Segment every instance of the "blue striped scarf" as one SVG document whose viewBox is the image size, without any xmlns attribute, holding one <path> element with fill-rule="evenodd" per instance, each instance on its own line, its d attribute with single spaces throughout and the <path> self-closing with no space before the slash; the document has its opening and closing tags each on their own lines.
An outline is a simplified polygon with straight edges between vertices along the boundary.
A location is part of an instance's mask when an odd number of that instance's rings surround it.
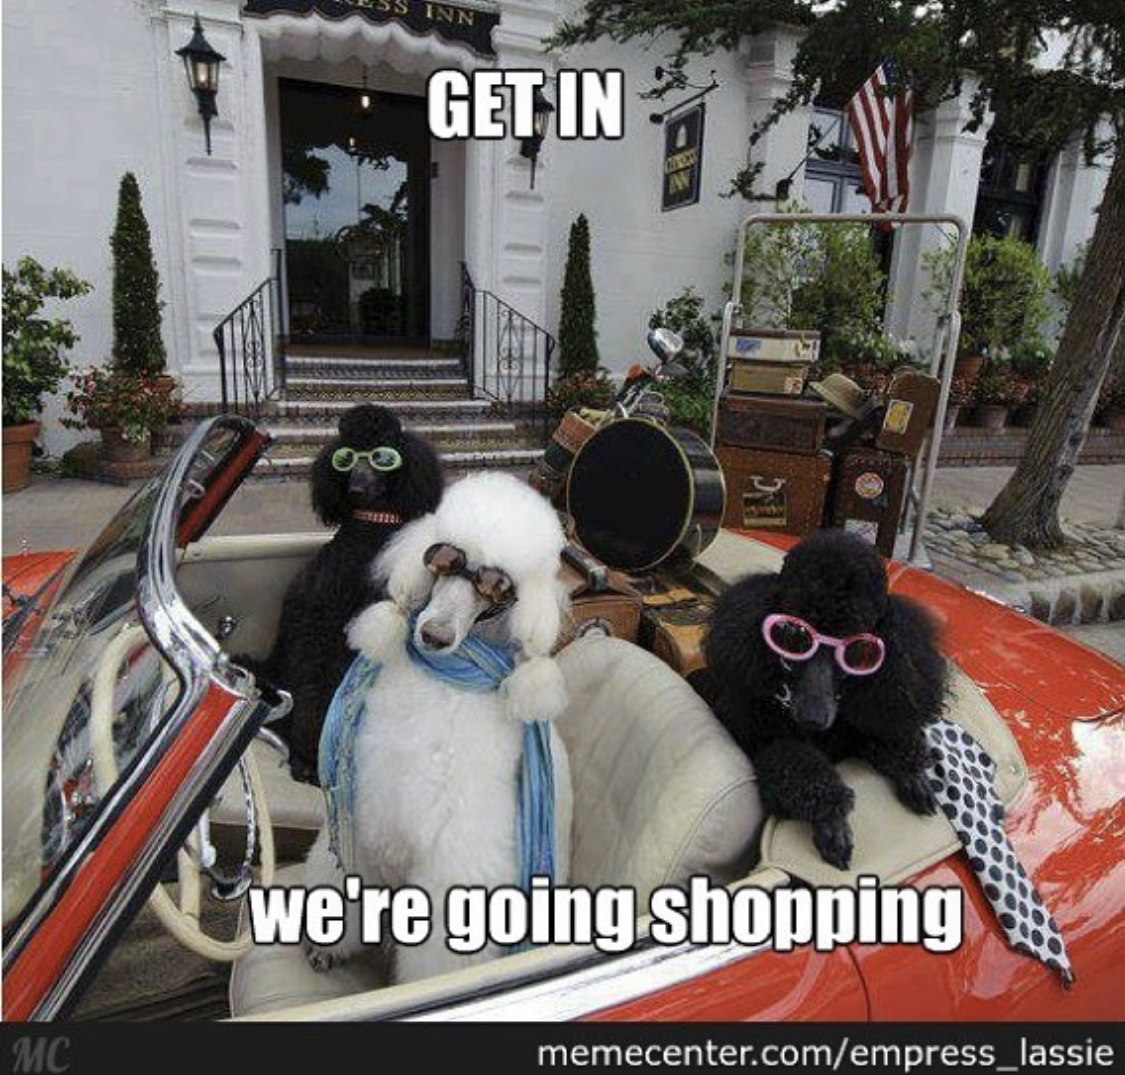
<svg viewBox="0 0 1125 1075">
<path fill-rule="evenodd" d="M 320 741 L 318 759 L 319 778 L 325 795 L 330 846 L 344 874 L 355 871 L 355 854 L 353 831 L 355 795 L 355 738 L 366 716 L 365 701 L 378 676 L 382 666 L 360 654 L 353 662 L 329 705 Z M 517 836 L 520 864 L 520 885 L 528 892 L 532 876 L 546 876 L 555 881 L 555 791 L 549 722 L 524 722 L 523 745 L 517 790 Z M 428 653 L 415 646 L 412 629 L 406 643 L 407 654 L 416 665 L 438 680 L 468 691 L 495 692 L 515 667 L 511 649 L 490 644 L 470 635 L 453 654 Z"/>
</svg>

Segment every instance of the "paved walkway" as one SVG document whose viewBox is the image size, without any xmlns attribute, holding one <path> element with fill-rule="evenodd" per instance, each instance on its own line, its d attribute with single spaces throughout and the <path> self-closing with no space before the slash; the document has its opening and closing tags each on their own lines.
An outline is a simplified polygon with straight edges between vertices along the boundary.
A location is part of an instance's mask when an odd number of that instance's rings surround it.
<svg viewBox="0 0 1125 1075">
<path fill-rule="evenodd" d="M 134 493 L 132 489 L 83 481 L 35 476 L 29 489 L 3 497 L 3 554 L 18 553 L 24 547 L 36 550 L 83 547 L 92 540 L 116 510 Z M 251 482 L 238 491 L 217 522 L 214 534 L 298 532 L 321 529 L 309 502 L 307 486 L 294 482 Z M 1065 494 L 1061 513 L 1070 521 L 1112 526 L 1118 521 L 1125 484 L 1125 465 L 1079 467 Z M 942 468 L 935 474 L 934 505 L 967 510 L 986 507 L 1011 472 L 1010 468 Z M 1125 623 L 1074 628 L 1075 636 L 1125 663 Z"/>
</svg>

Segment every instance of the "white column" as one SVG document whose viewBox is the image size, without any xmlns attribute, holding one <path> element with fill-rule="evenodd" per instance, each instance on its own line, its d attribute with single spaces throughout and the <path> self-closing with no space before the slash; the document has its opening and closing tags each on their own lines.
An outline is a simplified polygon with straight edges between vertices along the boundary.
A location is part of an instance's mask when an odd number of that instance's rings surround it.
<svg viewBox="0 0 1125 1075">
<path fill-rule="evenodd" d="M 547 328 L 549 266 L 548 252 L 551 157 L 556 152 L 565 152 L 551 133 L 547 135 L 536 166 L 535 189 L 530 188 L 530 163 L 519 154 L 520 142 L 512 137 L 488 141 L 472 139 L 465 144 L 465 259 L 476 288 L 490 291 L 537 325 Z M 554 101 L 553 58 L 543 52 L 542 42 L 555 28 L 555 0 L 539 3 L 511 0 L 503 5 L 503 20 L 492 34 L 498 68 L 539 69 L 547 71 L 546 95 Z M 485 325 L 478 321 L 478 385 L 487 377 L 489 386 L 496 392 L 494 360 L 497 341 L 494 323 L 488 327 L 488 346 L 484 346 Z M 544 356 L 540 350 L 539 376 L 545 371 Z"/>
<path fill-rule="evenodd" d="M 473 241 L 467 244 L 476 286 L 489 289 L 539 325 L 546 325 L 547 285 L 548 203 L 553 153 L 566 151 L 550 131 L 546 137 L 536 166 L 535 189 L 531 190 L 530 163 L 520 155 L 520 142 L 512 137 L 491 142 L 468 142 L 469 170 L 475 172 L 476 189 L 471 192 L 466 208 Z M 503 20 L 492 34 L 499 68 L 540 69 L 547 71 L 546 95 L 554 100 L 553 75 L 554 59 L 543 52 L 542 42 L 555 27 L 555 4 L 513 2 L 504 4 Z M 472 194 L 481 200 L 475 206 Z"/>
<path fill-rule="evenodd" d="M 174 323 L 180 373 L 189 401 L 217 400 L 220 395 L 218 356 L 211 334 L 216 326 L 269 272 L 268 210 L 264 104 L 260 47 L 255 33 L 244 33 L 239 5 L 226 0 L 203 0 L 186 7 L 172 0 L 153 13 L 157 31 L 156 89 L 163 118 L 161 156 L 167 179 L 170 247 L 174 253 L 166 316 Z M 207 156 L 202 122 L 181 61 L 174 53 L 191 38 L 193 19 L 197 11 L 207 39 L 226 58 L 220 69 L 217 117 L 211 122 L 212 154 Z"/>
<path fill-rule="evenodd" d="M 804 31 L 788 27 L 778 27 L 743 40 L 739 50 L 744 59 L 751 130 L 765 120 L 777 102 L 786 96 L 793 84 L 793 63 Z M 764 167 L 755 181 L 755 189 L 762 194 L 772 196 L 778 181 L 790 175 L 806 156 L 810 116 L 809 108 L 799 108 L 784 115 L 749 147 L 748 162 L 752 166 L 760 162 Z M 800 199 L 803 191 L 804 171 L 803 166 L 793 178 L 789 198 Z M 747 210 L 773 211 L 776 207 L 772 200 L 749 204 Z"/>
<path fill-rule="evenodd" d="M 1053 272 L 1061 266 L 1071 264 L 1092 235 L 1113 159 L 1104 155 L 1091 162 L 1087 162 L 1080 136 L 1076 136 L 1058 153 L 1049 171 L 1041 214 L 1037 247 L 1044 264 Z"/>
<path fill-rule="evenodd" d="M 962 216 L 971 227 L 975 211 L 984 147 L 993 117 L 989 111 L 977 131 L 965 130 L 972 117 L 970 105 L 977 83 L 968 77 L 958 98 L 943 102 L 931 113 L 918 116 L 911 168 L 911 191 L 909 211 L 919 213 L 950 213 Z M 949 228 L 947 238 L 935 226 L 906 226 L 895 239 L 886 322 L 888 331 L 899 337 L 916 339 L 922 351 L 928 355 L 934 332 L 935 316 L 922 293 L 929 288 L 929 277 L 922 263 L 926 254 L 955 239 L 955 232 Z"/>
</svg>

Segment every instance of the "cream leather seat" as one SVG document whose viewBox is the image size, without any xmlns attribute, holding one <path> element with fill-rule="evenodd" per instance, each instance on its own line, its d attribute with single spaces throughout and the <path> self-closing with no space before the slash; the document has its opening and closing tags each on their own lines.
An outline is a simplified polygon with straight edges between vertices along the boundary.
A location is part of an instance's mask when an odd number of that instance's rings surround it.
<svg viewBox="0 0 1125 1075">
<path fill-rule="evenodd" d="M 568 685 L 571 705 L 556 723 L 569 751 L 574 801 L 570 883 L 574 885 L 633 885 L 643 909 L 654 886 L 685 882 L 691 875 L 704 874 L 723 882 L 748 872 L 763 819 L 751 765 L 689 685 L 657 658 L 639 648 L 615 639 L 587 638 L 570 645 L 558 658 Z M 258 1014 L 370 990 L 383 984 L 374 964 L 361 959 L 320 975 L 310 968 L 299 946 L 258 947 L 234 965 L 230 993 L 232 1015 Z M 301 884 L 304 869 L 298 866 L 279 871 L 276 884 Z M 495 964 L 489 971 L 493 983 L 499 969 Z"/>
</svg>

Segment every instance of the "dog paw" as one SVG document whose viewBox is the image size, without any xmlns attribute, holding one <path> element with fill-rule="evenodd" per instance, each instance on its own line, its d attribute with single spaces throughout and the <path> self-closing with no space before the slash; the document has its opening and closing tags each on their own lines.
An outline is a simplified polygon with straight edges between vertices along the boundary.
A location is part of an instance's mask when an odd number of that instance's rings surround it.
<svg viewBox="0 0 1125 1075">
<path fill-rule="evenodd" d="M 937 799 L 928 777 L 923 773 L 914 773 L 901 777 L 895 784 L 896 795 L 900 802 L 915 814 L 924 815 L 931 815 L 936 813 L 938 809 Z"/>
<path fill-rule="evenodd" d="M 404 612 L 393 601 L 381 601 L 368 607 L 350 622 L 347 629 L 347 640 L 350 647 L 372 660 L 384 663 L 388 657 L 401 652 L 405 644 L 408 631 L 408 623 Z"/>
<path fill-rule="evenodd" d="M 305 942 L 304 951 L 307 960 L 312 969 L 318 973 L 324 973 L 330 971 L 342 961 L 338 956 L 328 950 Z"/>
<path fill-rule="evenodd" d="M 564 711 L 568 703 L 565 681 L 555 661 L 546 657 L 532 657 L 520 664 L 504 682 L 503 689 L 507 714 L 512 719 L 525 722 L 553 720 Z"/>
<path fill-rule="evenodd" d="M 852 828 L 846 818 L 835 818 L 814 823 L 813 832 L 813 841 L 823 860 L 841 871 L 849 868 L 854 847 Z"/>
</svg>

